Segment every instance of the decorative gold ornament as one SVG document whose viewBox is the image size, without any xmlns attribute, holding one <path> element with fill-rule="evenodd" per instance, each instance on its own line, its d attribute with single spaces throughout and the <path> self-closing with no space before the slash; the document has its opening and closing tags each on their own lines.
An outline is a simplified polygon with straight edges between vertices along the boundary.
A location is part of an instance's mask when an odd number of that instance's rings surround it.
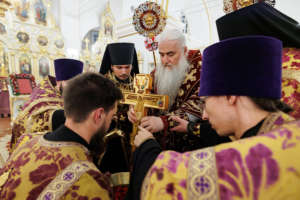
<svg viewBox="0 0 300 200">
<path fill-rule="evenodd" d="M 146 24 L 146 26 L 151 27 L 153 27 L 155 24 L 155 20 L 156 22 L 155 18 L 156 19 L 154 14 L 152 13 L 148 13 L 144 15 L 144 21 Z"/>
<path fill-rule="evenodd" d="M 136 113 L 138 121 L 138 122 L 134 123 L 133 126 L 132 132 L 130 135 L 130 142 L 134 150 L 134 139 L 137 134 L 139 124 L 141 119 L 147 114 L 146 109 L 147 108 L 152 108 L 156 109 L 165 110 L 168 108 L 169 100 L 168 96 L 164 95 L 150 94 L 150 92 L 152 88 L 152 77 L 148 74 L 136 74 L 135 78 L 134 79 L 134 93 L 126 91 L 122 91 L 123 95 L 123 99 L 119 102 L 123 104 L 135 105 L 134 109 Z"/>
<path fill-rule="evenodd" d="M 238 0 L 238 8 L 243 8 L 249 6 L 253 4 L 253 1 L 251 0 Z"/>
<path fill-rule="evenodd" d="M 157 35 L 162 32 L 166 25 L 166 16 L 163 10 L 159 5 L 154 2 L 151 2 L 147 1 L 147 2 L 140 4 L 138 8 L 136 8 L 133 17 L 133 24 L 135 28 L 136 31 L 143 36 L 151 38 Z"/>
<path fill-rule="evenodd" d="M 237 10 L 251 5 L 256 3 L 263 2 L 264 2 L 274 7 L 276 0 L 224 0 L 223 3 L 224 8 L 223 9 L 226 14 L 227 12 L 227 14 Z"/>
<path fill-rule="evenodd" d="M 0 0 L 0 17 L 5 17 L 5 13 L 8 9 L 11 4 L 9 0 Z"/>
<path fill-rule="evenodd" d="M 1 70 L 0 71 L 0 76 L 5 77 L 9 76 L 8 75 L 7 71 L 4 64 L 2 63 L 0 66 Z"/>
</svg>

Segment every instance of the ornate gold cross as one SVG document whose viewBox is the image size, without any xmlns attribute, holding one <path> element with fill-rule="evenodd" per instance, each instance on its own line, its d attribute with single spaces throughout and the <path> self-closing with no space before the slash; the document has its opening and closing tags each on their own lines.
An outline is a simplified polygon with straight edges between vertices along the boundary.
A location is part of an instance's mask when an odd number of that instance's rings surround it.
<svg viewBox="0 0 300 200">
<path fill-rule="evenodd" d="M 138 126 L 143 116 L 147 115 L 147 108 L 151 108 L 164 110 L 168 108 L 168 96 L 164 95 L 149 94 L 152 88 L 152 77 L 148 74 L 137 74 L 134 78 L 134 93 L 126 91 L 122 91 L 123 93 L 124 98 L 122 99 L 120 103 L 125 104 L 135 105 L 134 109 L 138 120 L 138 122 L 133 124 L 133 130 L 130 136 L 130 141 L 131 145 L 134 145 L 134 139 L 136 135 L 138 130 Z"/>
</svg>

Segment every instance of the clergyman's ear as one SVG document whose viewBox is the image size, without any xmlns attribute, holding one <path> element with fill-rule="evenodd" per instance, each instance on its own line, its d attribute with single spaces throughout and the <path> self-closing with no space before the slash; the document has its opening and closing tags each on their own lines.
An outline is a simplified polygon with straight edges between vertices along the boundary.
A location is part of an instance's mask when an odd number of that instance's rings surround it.
<svg viewBox="0 0 300 200">
<path fill-rule="evenodd" d="M 184 48 L 184 55 L 187 55 L 187 52 L 188 50 L 186 45 Z"/>
<path fill-rule="evenodd" d="M 103 108 L 99 108 L 95 110 L 94 113 L 94 119 L 95 121 L 100 120 L 105 116 L 103 116 L 104 114 L 105 113 Z"/>
<path fill-rule="evenodd" d="M 230 105 L 231 104 L 232 105 L 236 103 L 237 99 L 237 96 L 233 95 L 230 95 L 226 96 L 226 97 Z"/>
</svg>

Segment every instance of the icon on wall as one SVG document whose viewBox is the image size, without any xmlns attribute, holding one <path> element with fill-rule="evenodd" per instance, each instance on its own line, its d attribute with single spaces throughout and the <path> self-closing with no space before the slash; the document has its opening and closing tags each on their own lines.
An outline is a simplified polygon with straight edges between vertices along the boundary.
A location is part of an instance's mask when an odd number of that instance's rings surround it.
<svg viewBox="0 0 300 200">
<path fill-rule="evenodd" d="M 32 72 L 31 65 L 31 61 L 30 57 L 26 54 L 22 54 L 19 59 L 19 69 L 20 73 L 29 74 L 33 73 Z"/>
<path fill-rule="evenodd" d="M 49 60 L 45 57 L 44 56 L 40 58 L 39 63 L 39 76 L 42 78 L 44 78 L 49 75 Z"/>
<path fill-rule="evenodd" d="M 48 42 L 48 41 L 47 37 L 43 36 L 39 36 L 37 39 L 39 45 L 42 46 L 47 46 Z"/>
<path fill-rule="evenodd" d="M 18 40 L 20 43 L 24 43 L 24 44 L 28 43 L 29 39 L 29 35 L 27 33 L 23 32 L 18 32 L 16 36 Z"/>
</svg>

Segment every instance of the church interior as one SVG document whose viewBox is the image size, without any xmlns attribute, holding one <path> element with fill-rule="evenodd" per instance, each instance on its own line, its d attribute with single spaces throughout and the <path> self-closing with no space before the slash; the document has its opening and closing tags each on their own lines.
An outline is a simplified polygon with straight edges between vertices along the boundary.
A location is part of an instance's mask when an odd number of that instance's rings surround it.
<svg viewBox="0 0 300 200">
<path fill-rule="evenodd" d="M 9 155 L 8 149 L 11 137 L 12 124 L 22 106 L 29 98 L 33 88 L 49 75 L 55 76 L 54 65 L 54 60 L 60 58 L 67 58 L 78 59 L 84 63 L 83 72 L 99 72 L 105 49 L 107 44 L 117 42 L 131 42 L 135 44 L 139 66 L 139 72 L 149 74 L 160 61 L 158 51 L 149 49 L 149 43 L 155 42 L 157 34 L 149 34 L 147 38 L 134 22 L 134 15 L 139 6 L 147 2 L 142 0 L 21 0 L 2 0 L 0 4 L 0 167 L 4 165 Z M 181 30 L 186 38 L 188 48 L 202 51 L 208 46 L 219 41 L 215 20 L 225 15 L 223 0 L 149 0 L 162 8 L 164 16 L 160 20 L 162 28 L 175 28 Z M 276 0 L 275 8 L 286 14 L 299 22 L 300 18 L 299 10 L 300 6 L 300 0 Z"/>
<path fill-rule="evenodd" d="M 132 17 L 135 9 L 144 2 L 140 0 L 109 0 L 105 1 L 89 0 L 82 1 L 76 0 L 7 0 L 0 3 L 1 10 L 0 25 L 0 49 L 1 56 L 0 75 L 1 79 L 0 132 L 0 149 L 4 148 L 9 139 L 10 125 L 19 107 L 29 95 L 18 95 L 10 94 L 8 87 L 9 82 L 8 78 L 10 74 L 24 73 L 33 75 L 37 84 L 48 74 L 54 75 L 53 60 L 57 58 L 70 58 L 79 59 L 84 62 L 84 71 L 99 71 L 102 56 L 107 44 L 114 42 L 134 42 L 137 50 L 140 72 L 149 73 L 154 69 L 154 54 L 145 47 L 146 37 L 138 33 L 133 26 Z M 164 0 L 160 1 L 153 1 L 164 7 L 167 17 L 165 26 L 182 30 L 187 39 L 187 46 L 191 49 L 197 49 L 202 50 L 209 45 L 219 41 L 215 24 L 215 20 L 224 15 L 224 6 L 222 0 L 201 0 L 197 1 Z M 280 1 L 276 1 L 275 7 L 300 22 L 300 16 L 297 9 L 300 5 L 297 0 Z M 7 158 L 7 151 L 1 151 L 1 162 Z M 159 62 L 157 51 L 155 61 Z"/>
</svg>

